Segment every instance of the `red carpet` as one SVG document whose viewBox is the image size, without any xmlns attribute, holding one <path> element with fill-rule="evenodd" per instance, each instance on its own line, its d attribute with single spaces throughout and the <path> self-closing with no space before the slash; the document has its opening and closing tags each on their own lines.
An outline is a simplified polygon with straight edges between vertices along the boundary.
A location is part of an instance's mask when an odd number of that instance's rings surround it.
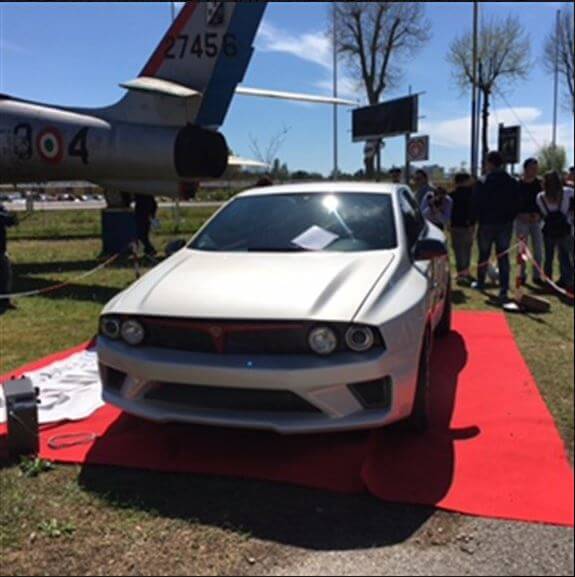
<svg viewBox="0 0 575 577">
<path fill-rule="evenodd" d="M 574 510 L 574 487 L 573 472 L 553 420 L 520 353 L 504 316 L 491 313 L 458 313 L 455 319 L 454 333 L 447 339 L 438 342 L 433 358 L 433 425 L 429 434 L 421 438 L 394 430 L 323 436 L 284 437 L 258 432 L 243 432 L 178 425 L 155 425 L 124 415 L 110 407 L 105 407 L 86 422 L 43 429 L 41 457 L 58 462 L 111 465 L 169 472 L 222 475 L 282 482 L 343 493 L 369 492 L 385 501 L 418 504 L 479 516 L 573 526 Z M 97 434 L 97 440 L 87 445 L 56 451 L 47 447 L 50 440 L 77 433 Z"/>
</svg>

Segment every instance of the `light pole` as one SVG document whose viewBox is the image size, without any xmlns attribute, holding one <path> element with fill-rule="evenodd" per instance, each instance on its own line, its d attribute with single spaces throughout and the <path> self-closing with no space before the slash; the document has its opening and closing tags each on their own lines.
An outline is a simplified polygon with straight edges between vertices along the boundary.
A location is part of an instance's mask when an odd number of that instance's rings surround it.
<svg viewBox="0 0 575 577">
<path fill-rule="evenodd" d="M 561 11 L 558 9 L 556 17 L 556 34 L 555 43 L 556 45 L 554 83 L 554 106 L 553 129 L 553 136 L 552 138 L 553 148 L 557 148 L 557 138 L 558 116 L 559 94 L 559 69 L 560 47 L 561 21 Z"/>
<path fill-rule="evenodd" d="M 337 35 L 337 3 L 333 2 L 333 73 L 333 93 L 334 99 L 338 99 L 338 58 Z M 334 148 L 333 152 L 334 156 L 333 180 L 337 181 L 339 177 L 338 172 L 339 172 L 338 145 L 338 105 L 334 103 L 333 110 L 333 144 Z"/>
<path fill-rule="evenodd" d="M 471 161 L 471 172 L 474 177 L 478 177 L 478 149 L 477 144 L 479 131 L 478 114 L 478 61 L 479 39 L 479 2 L 475 1 L 473 7 L 473 75 L 472 98 L 472 128 Z"/>
</svg>

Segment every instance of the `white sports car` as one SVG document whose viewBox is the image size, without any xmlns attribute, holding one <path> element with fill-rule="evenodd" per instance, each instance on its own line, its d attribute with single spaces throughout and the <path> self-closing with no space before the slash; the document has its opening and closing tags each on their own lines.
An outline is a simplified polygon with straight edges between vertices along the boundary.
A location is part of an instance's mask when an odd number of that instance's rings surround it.
<svg viewBox="0 0 575 577">
<path fill-rule="evenodd" d="M 445 235 L 424 219 L 410 191 L 406 186 L 330 183 L 254 189 L 243 193 L 222 208 L 186 246 L 109 303 L 101 316 L 98 350 L 105 400 L 131 414 L 158 422 L 178 422 L 272 430 L 283 434 L 337 431 L 378 427 L 406 419 L 414 430 L 426 429 L 428 413 L 429 360 L 434 334 L 448 334 L 451 325 L 450 274 Z"/>
</svg>

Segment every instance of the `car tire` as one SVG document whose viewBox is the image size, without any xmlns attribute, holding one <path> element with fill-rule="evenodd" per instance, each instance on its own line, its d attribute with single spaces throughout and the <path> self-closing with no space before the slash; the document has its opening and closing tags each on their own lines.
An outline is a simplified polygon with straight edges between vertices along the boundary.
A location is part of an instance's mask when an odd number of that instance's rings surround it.
<svg viewBox="0 0 575 577">
<path fill-rule="evenodd" d="M 452 297 L 452 292 L 451 279 L 448 285 L 447 293 L 445 299 L 445 304 L 443 313 L 440 321 L 435 331 L 437 336 L 441 338 L 447 337 L 451 333 L 452 329 L 452 318 L 453 314 Z"/>
<path fill-rule="evenodd" d="M 412 413 L 405 423 L 409 431 L 418 434 L 423 434 L 429 429 L 430 399 L 430 363 L 432 344 L 432 339 L 430 330 L 428 330 L 425 336 L 418 369 L 417 386 Z"/>
</svg>

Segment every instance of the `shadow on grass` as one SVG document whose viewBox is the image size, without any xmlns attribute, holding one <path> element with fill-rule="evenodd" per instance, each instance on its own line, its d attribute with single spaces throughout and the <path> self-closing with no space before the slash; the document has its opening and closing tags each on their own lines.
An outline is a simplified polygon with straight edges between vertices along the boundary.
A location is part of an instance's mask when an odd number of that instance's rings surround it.
<svg viewBox="0 0 575 577">
<path fill-rule="evenodd" d="M 72 283 L 56 290 L 42 294 L 42 298 L 58 301 L 71 301 L 94 302 L 104 305 L 117 295 L 123 289 L 119 288 L 96 285 L 82 285 Z M 18 279 L 14 287 L 14 294 L 46 290 L 60 284 L 54 280 L 37 278 L 24 277 Z"/>
<path fill-rule="evenodd" d="M 458 289 L 454 289 L 452 292 L 452 301 L 454 305 L 464 305 L 470 300 L 465 291 Z"/>
<path fill-rule="evenodd" d="M 61 273 L 74 273 L 81 274 L 97 267 L 99 263 L 93 260 L 82 260 L 78 261 L 48 262 L 35 263 L 15 264 L 14 269 L 16 275 L 22 277 L 30 275 Z"/>
<path fill-rule="evenodd" d="M 133 471 L 103 467 L 89 466 L 82 470 L 80 484 L 86 490 L 98 493 L 109 503 L 116 503 L 123 508 L 157 512 L 163 516 L 222 528 L 248 534 L 261 539 L 313 550 L 350 550 L 399 544 L 409 539 L 436 512 L 430 508 L 385 504 L 370 496 L 347 496 L 277 484 L 187 475 L 173 475 Z"/>
</svg>

